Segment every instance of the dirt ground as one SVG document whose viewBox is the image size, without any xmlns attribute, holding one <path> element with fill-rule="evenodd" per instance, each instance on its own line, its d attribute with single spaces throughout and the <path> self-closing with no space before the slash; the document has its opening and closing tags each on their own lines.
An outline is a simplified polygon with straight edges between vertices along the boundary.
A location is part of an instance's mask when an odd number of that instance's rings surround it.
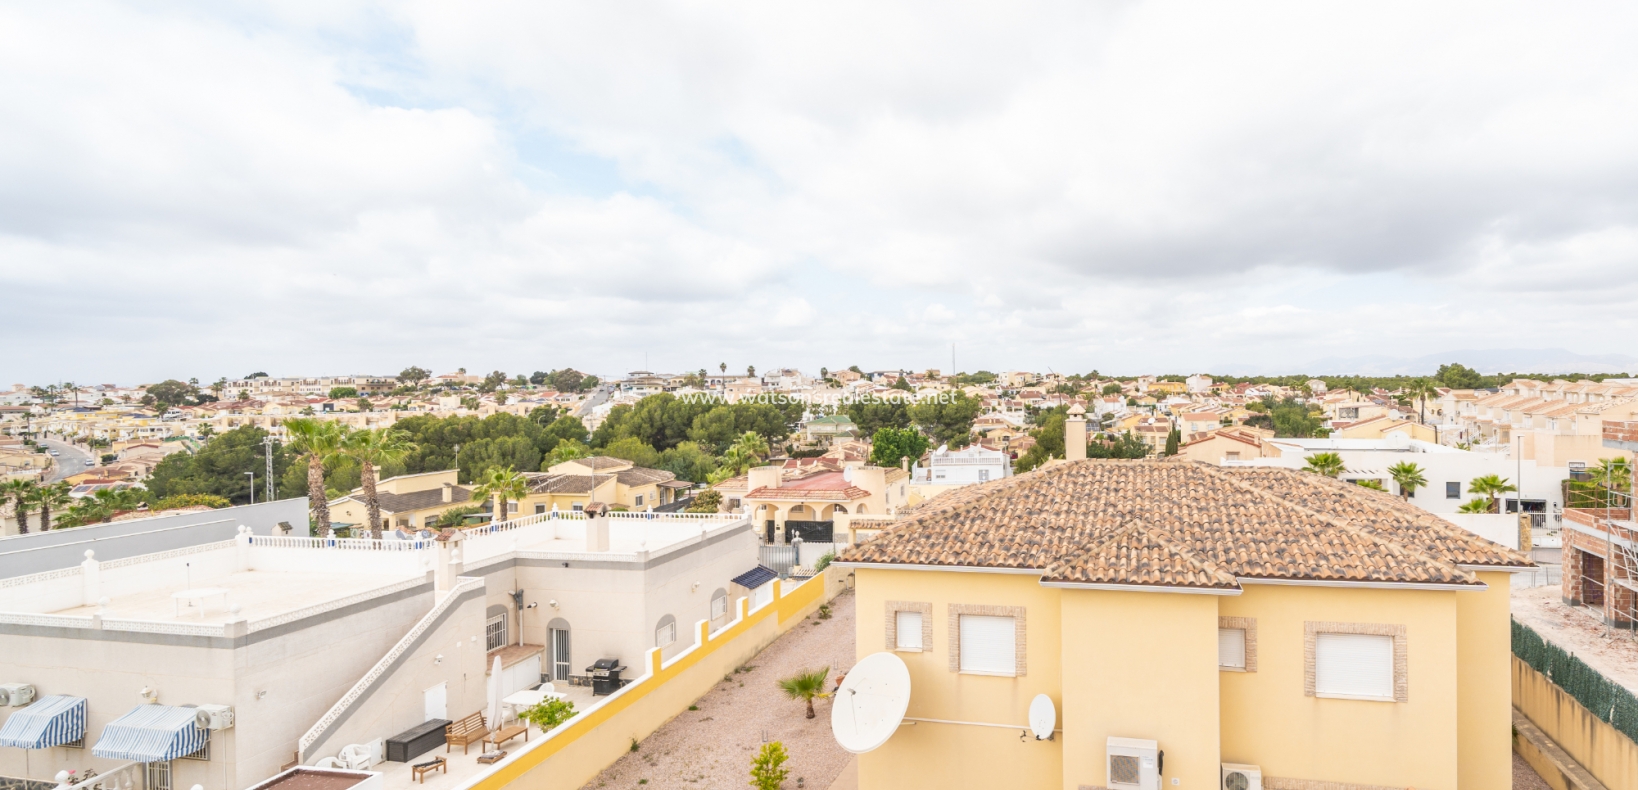
<svg viewBox="0 0 1638 790">
<path fill-rule="evenodd" d="M 1520 622 L 1533 628 L 1545 638 L 1570 652 L 1612 680 L 1638 694 L 1638 640 L 1631 631 L 1611 630 L 1612 636 L 1606 636 L 1605 626 L 1592 614 L 1582 609 L 1565 606 L 1562 602 L 1560 587 L 1555 586 L 1513 590 L 1511 597 L 1512 615 Z"/>
<path fill-rule="evenodd" d="M 775 682 L 804 670 L 831 668 L 830 679 L 855 664 L 854 595 L 848 591 L 831 602 L 832 615 L 827 621 L 814 614 L 771 644 L 743 667 L 720 682 L 695 703 L 698 710 L 685 711 L 656 731 L 584 787 L 593 788 L 640 788 L 650 790 L 748 787 L 750 762 L 765 741 L 782 741 L 791 758 L 784 764 L 791 774 L 783 786 L 788 790 L 827 790 L 851 757 L 836 744 L 830 731 L 830 699 L 815 701 L 816 719 L 805 719 L 805 703 L 787 698 Z"/>
<path fill-rule="evenodd" d="M 1551 786 L 1538 776 L 1525 760 L 1516 753 L 1513 753 L 1513 773 L 1512 786 L 1513 790 L 1551 790 Z"/>
</svg>

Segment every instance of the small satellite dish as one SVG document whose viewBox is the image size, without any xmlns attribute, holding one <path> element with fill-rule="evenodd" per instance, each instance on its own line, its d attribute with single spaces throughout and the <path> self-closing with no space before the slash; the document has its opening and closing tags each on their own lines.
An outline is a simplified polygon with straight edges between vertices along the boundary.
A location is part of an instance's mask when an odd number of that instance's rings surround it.
<svg viewBox="0 0 1638 790">
<path fill-rule="evenodd" d="M 835 739 L 844 750 L 857 754 L 869 752 L 883 745 L 894 733 L 902 721 L 907 709 L 911 688 L 908 670 L 902 659 L 890 652 L 879 652 L 866 657 L 850 670 L 835 695 L 832 707 L 832 728 Z"/>
<path fill-rule="evenodd" d="M 849 466 L 845 466 L 842 471 L 843 480 L 850 483 L 853 481 L 853 467 Z"/>
<path fill-rule="evenodd" d="M 1031 702 L 1028 717 L 1030 728 L 1037 740 L 1047 740 L 1052 738 L 1055 729 L 1056 719 L 1056 712 L 1054 702 L 1045 694 L 1037 694 Z"/>
</svg>

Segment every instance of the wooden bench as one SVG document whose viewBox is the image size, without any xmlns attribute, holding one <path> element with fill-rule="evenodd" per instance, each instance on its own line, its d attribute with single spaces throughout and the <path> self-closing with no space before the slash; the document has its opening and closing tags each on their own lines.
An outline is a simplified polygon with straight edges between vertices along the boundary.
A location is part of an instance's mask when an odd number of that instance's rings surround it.
<svg viewBox="0 0 1638 790">
<path fill-rule="evenodd" d="M 485 738 L 483 743 L 494 745 L 497 749 L 503 743 L 521 735 L 527 743 L 528 738 L 528 727 L 524 724 L 519 724 L 499 728 Z"/>
<path fill-rule="evenodd" d="M 462 745 L 464 755 L 472 742 L 482 742 L 489 733 L 482 713 L 475 713 L 446 725 L 446 754 L 453 745 Z"/>
<path fill-rule="evenodd" d="M 447 761 L 442 757 L 435 757 L 433 760 L 412 766 L 412 770 L 416 781 L 424 784 L 424 778 L 425 774 L 433 771 L 443 771 L 447 776 Z"/>
</svg>

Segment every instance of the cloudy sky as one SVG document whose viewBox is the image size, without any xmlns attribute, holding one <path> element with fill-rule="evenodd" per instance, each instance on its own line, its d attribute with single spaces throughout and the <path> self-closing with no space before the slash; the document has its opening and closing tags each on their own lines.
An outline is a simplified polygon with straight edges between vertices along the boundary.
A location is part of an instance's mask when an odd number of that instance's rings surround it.
<svg viewBox="0 0 1638 790">
<path fill-rule="evenodd" d="M 569 366 L 600 372 L 792 366 L 949 367 L 952 343 L 958 368 L 1125 372 L 1295 367 L 1314 360 L 1379 355 L 1415 357 L 1455 349 L 1564 348 L 1590 354 L 1634 354 L 1638 311 L 1638 8 L 1631 4 L 1087 2 L 456 2 L 102 3 L 65 1 L 0 4 L 0 381 L 145 381 L 165 377 L 395 372 L 405 366 L 515 372 Z"/>
</svg>

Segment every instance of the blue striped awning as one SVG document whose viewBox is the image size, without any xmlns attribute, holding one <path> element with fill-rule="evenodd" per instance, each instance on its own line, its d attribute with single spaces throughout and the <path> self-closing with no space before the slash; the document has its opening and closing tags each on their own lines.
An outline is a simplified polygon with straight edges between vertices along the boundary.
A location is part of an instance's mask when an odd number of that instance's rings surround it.
<svg viewBox="0 0 1638 790">
<path fill-rule="evenodd" d="M 87 703 L 85 698 L 62 695 L 44 696 L 27 707 L 12 713 L 0 729 L 0 745 L 28 749 L 48 748 L 78 741 L 85 735 Z"/>
<path fill-rule="evenodd" d="M 142 704 L 107 725 L 91 752 L 97 757 L 142 762 L 162 762 L 193 754 L 205 746 L 208 733 L 196 726 L 197 708 Z"/>
</svg>

